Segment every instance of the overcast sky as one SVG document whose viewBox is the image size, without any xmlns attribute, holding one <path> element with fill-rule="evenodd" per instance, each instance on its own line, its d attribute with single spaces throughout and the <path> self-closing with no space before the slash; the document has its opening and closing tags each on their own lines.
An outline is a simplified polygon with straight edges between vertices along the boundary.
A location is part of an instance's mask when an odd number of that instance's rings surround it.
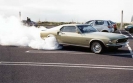
<svg viewBox="0 0 133 83">
<path fill-rule="evenodd" d="M 21 12 L 22 19 L 25 19 L 30 16 L 31 20 L 38 21 L 59 21 L 68 22 L 72 21 L 79 22 L 85 22 L 89 20 L 98 19 L 112 20 L 112 21 L 116 22 L 120 22 L 121 20 L 121 12 L 123 9 L 124 15 L 124 22 L 130 22 L 133 15 L 133 0 L 0 0 L 0 16 L 1 14 L 4 15 L 6 17 L 10 16 L 14 16 L 18 17 L 19 13 L 20 10 Z"/>
</svg>

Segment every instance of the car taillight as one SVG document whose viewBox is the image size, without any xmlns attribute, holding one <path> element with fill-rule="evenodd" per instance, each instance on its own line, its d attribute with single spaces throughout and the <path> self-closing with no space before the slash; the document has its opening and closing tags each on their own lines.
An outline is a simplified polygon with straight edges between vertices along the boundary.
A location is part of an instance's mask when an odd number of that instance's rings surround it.
<svg viewBox="0 0 133 83">
<path fill-rule="evenodd" d="M 108 27 L 109 28 L 111 28 L 110 24 Z"/>
<path fill-rule="evenodd" d="M 114 24 L 113 27 L 116 28 L 116 24 Z"/>
</svg>

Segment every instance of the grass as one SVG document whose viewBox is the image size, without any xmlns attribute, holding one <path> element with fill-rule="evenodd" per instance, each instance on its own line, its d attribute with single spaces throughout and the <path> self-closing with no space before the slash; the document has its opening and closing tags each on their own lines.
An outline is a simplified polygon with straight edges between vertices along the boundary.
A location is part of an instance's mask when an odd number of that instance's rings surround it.
<svg viewBox="0 0 133 83">
<path fill-rule="evenodd" d="M 38 26 L 56 26 L 64 24 L 74 24 L 77 22 L 51 22 L 46 21 L 42 22 L 38 22 L 38 24 L 37 22 Z M 132 23 L 123 23 L 123 27 L 127 26 L 128 25 Z M 122 23 L 117 23 L 117 28 L 119 29 L 121 24 Z M 78 24 L 82 24 L 83 23 L 76 23 Z"/>
</svg>

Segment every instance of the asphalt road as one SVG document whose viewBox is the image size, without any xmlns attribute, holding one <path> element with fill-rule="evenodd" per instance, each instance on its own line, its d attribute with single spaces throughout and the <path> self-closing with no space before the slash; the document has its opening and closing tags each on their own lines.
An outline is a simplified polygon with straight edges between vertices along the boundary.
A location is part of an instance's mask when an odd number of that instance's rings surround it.
<svg viewBox="0 0 133 83">
<path fill-rule="evenodd" d="M 125 31 L 119 31 L 116 33 L 121 33 L 130 36 L 128 47 L 121 48 L 117 51 L 107 50 L 105 53 L 101 54 L 95 54 L 91 52 L 88 48 L 84 48 L 69 46 L 65 46 L 63 49 L 59 50 L 50 51 L 44 50 L 37 50 L 27 47 L 6 46 L 0 46 L 0 83 L 133 83 L 133 57 L 132 53 L 133 45 L 133 39 L 132 34 L 129 33 Z"/>
</svg>

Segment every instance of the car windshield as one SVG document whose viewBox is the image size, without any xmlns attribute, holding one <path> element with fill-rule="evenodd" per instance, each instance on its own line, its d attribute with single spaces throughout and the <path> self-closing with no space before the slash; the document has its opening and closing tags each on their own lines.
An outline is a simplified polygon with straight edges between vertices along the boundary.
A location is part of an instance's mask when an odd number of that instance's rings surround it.
<svg viewBox="0 0 133 83">
<path fill-rule="evenodd" d="M 93 32 L 97 32 L 97 30 L 91 26 L 89 25 L 77 25 L 77 26 L 82 33 L 88 33 Z"/>
<path fill-rule="evenodd" d="M 115 22 L 110 21 L 111 24 L 115 24 Z"/>
</svg>

